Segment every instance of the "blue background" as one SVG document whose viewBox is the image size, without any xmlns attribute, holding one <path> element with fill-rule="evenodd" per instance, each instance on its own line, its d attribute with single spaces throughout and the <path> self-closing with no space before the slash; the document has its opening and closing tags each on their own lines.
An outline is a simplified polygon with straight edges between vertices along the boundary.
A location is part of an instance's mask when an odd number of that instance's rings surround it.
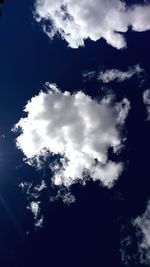
<svg viewBox="0 0 150 267">
<path fill-rule="evenodd" d="M 145 116 L 142 98 L 143 90 L 149 86 L 150 66 L 149 62 L 150 32 L 136 33 L 130 29 L 126 35 L 128 48 L 120 51 L 106 44 L 104 40 L 96 42 L 86 41 L 85 47 L 76 50 L 68 48 L 66 43 L 57 37 L 52 41 L 43 33 L 41 27 L 33 20 L 33 11 L 34 1 L 15 0 L 6 1 L 2 9 L 2 15 L 0 20 L 0 133 L 6 136 L 0 139 L 0 266 L 7 267 L 39 266 L 66 267 L 72 266 L 119 267 L 124 266 L 121 261 L 120 246 L 120 241 L 126 234 L 132 234 L 134 239 L 135 234 L 133 229 L 128 226 L 131 219 L 143 213 L 146 202 L 150 197 L 149 174 L 149 147 L 150 125 L 144 120 Z M 22 162 L 23 154 L 15 148 L 15 135 L 11 132 L 11 128 L 24 115 L 23 108 L 28 100 L 42 89 L 46 81 L 55 83 L 63 90 L 73 91 L 82 90 L 93 97 L 97 97 L 102 94 L 101 85 L 94 79 L 88 82 L 84 81 L 82 75 L 83 71 L 98 70 L 102 68 L 114 68 L 125 69 L 138 63 L 144 68 L 148 76 L 142 87 L 139 87 L 139 83 L 134 76 L 130 81 L 117 85 L 112 83 L 111 87 L 120 99 L 124 96 L 128 97 L 131 102 L 131 108 L 130 115 L 127 121 L 127 135 L 126 148 L 122 156 L 122 160 L 127 162 L 125 172 L 112 190 L 102 188 L 96 183 L 88 182 L 86 188 L 76 184 L 72 189 L 76 196 L 76 202 L 69 207 L 63 204 L 61 200 L 54 202 L 49 202 L 49 192 L 45 191 L 41 196 L 42 204 L 42 211 L 44 215 L 44 227 L 38 231 L 34 230 L 33 216 L 26 209 L 28 201 L 18 186 L 21 180 L 40 180 L 44 174 L 40 171 L 36 171 Z M 131 259 L 128 265 L 134 267 L 139 265 L 138 256 Z M 129 248 L 129 254 L 137 253 L 136 241 Z"/>
</svg>

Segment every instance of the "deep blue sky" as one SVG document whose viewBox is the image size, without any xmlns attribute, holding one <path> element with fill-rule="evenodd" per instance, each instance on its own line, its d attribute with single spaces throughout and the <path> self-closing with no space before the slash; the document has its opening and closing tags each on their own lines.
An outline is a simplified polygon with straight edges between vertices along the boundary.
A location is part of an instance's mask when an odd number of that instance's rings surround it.
<svg viewBox="0 0 150 267">
<path fill-rule="evenodd" d="M 86 187 L 76 186 L 73 189 L 77 197 L 76 203 L 69 207 L 64 205 L 61 201 L 50 203 L 48 199 L 48 194 L 42 195 L 43 201 L 43 212 L 45 216 L 44 228 L 35 232 L 32 217 L 26 209 L 27 200 L 18 187 L 19 179 L 40 179 L 41 173 L 22 163 L 22 154 L 15 148 L 14 135 L 10 130 L 23 114 L 23 108 L 28 100 L 33 96 L 38 93 L 46 81 L 54 82 L 63 90 L 73 91 L 80 89 L 93 96 L 97 96 L 101 93 L 100 86 L 96 81 L 92 81 L 88 84 L 83 82 L 82 73 L 86 70 L 97 70 L 101 67 L 112 68 L 124 68 L 139 63 L 150 76 L 149 54 L 150 40 L 150 32 L 134 33 L 130 30 L 126 33 L 128 49 L 120 51 L 111 47 L 103 40 L 96 42 L 87 41 L 85 47 L 76 50 L 68 48 L 66 43 L 57 37 L 51 42 L 33 19 L 33 11 L 34 1 L 30 0 L 5 1 L 0 20 L 0 47 L 1 51 L 0 64 L 0 134 L 5 134 L 5 139 L 0 138 L 0 266 L 5 267 L 41 266 L 64 267 L 84 266 L 105 267 L 122 267 L 119 250 L 122 226 L 128 224 L 130 219 L 144 211 L 146 200 L 150 197 L 149 180 L 149 167 L 148 160 L 150 127 L 144 120 L 144 108 L 142 102 L 142 93 L 144 88 L 138 88 L 138 82 L 133 79 L 129 82 L 122 84 L 122 88 L 112 87 L 117 91 L 119 96 L 126 96 L 130 99 L 132 107 L 130 118 L 128 119 L 127 148 L 123 156 L 125 161 L 131 160 L 128 168 L 115 187 L 110 191 L 90 182 Z M 131 267 L 138 266 L 131 262 Z M 144 87 L 148 86 L 145 81 Z M 30 234 L 26 235 L 28 229 Z"/>
</svg>

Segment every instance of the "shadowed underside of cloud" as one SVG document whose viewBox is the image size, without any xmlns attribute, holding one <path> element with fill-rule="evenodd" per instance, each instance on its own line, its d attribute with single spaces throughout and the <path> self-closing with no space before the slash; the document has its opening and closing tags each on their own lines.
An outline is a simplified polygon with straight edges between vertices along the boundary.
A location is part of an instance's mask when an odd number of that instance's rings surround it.
<svg viewBox="0 0 150 267">
<path fill-rule="evenodd" d="M 35 16 L 37 21 L 42 22 L 44 31 L 47 33 L 50 38 L 53 38 L 57 33 L 68 43 L 70 47 L 77 48 L 84 45 L 84 40 L 89 39 L 95 41 L 99 40 L 100 38 L 104 38 L 107 43 L 118 49 L 125 48 L 126 46 L 126 41 L 123 33 L 127 32 L 128 28 L 131 26 L 133 31 L 141 32 L 143 31 L 150 30 L 150 4 L 140 5 L 135 5 L 127 7 L 123 1 L 117 0 L 97 0 L 93 1 L 89 0 L 75 0 L 37 0 L 35 6 Z"/>
<path fill-rule="evenodd" d="M 93 100 L 82 92 L 72 94 L 67 91 L 63 93 L 58 89 L 56 85 L 47 83 L 47 92 L 42 91 L 28 102 L 25 108 L 28 117 L 23 118 L 16 124 L 15 129 L 20 129 L 20 134 L 16 141 L 18 148 L 22 150 L 29 163 L 33 164 L 32 158 L 36 158 L 39 165 L 41 164 L 39 158 L 41 154 L 45 157 L 50 154 L 59 156 L 59 159 L 49 166 L 53 173 L 53 183 L 56 185 L 63 185 L 69 188 L 72 184 L 90 177 L 94 180 L 99 180 L 104 186 L 111 187 L 118 178 L 122 171 L 124 165 L 120 162 L 115 162 L 110 159 L 107 152 L 111 148 L 113 152 L 118 154 L 124 140 L 122 131 L 124 123 L 130 107 L 128 100 L 124 99 L 118 103 L 114 103 L 112 96 L 105 97 L 100 101 Z"/>
</svg>

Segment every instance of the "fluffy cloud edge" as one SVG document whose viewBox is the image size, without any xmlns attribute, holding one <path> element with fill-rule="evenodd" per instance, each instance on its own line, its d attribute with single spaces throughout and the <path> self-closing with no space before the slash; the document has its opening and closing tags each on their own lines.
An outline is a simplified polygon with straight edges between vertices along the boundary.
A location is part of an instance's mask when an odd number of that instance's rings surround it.
<svg viewBox="0 0 150 267">
<path fill-rule="evenodd" d="M 123 33 L 127 32 L 128 29 L 131 25 L 133 31 L 140 32 L 150 30 L 150 4 L 139 5 L 137 4 L 130 7 L 126 6 L 124 1 L 116 0 L 99 0 L 92 2 L 92 6 L 90 0 L 80 2 L 71 0 L 57 0 L 53 1 L 45 0 L 37 0 L 35 4 L 35 17 L 38 22 L 42 23 L 44 32 L 52 39 L 56 34 L 60 34 L 61 38 L 65 40 L 71 48 L 77 48 L 84 45 L 86 38 L 95 41 L 104 38 L 108 44 L 118 49 L 126 48 L 127 44 Z"/>
<path fill-rule="evenodd" d="M 47 83 L 47 92 L 41 92 L 27 103 L 25 110 L 28 115 L 26 118 L 21 118 L 19 122 L 15 125 L 15 130 L 20 129 L 20 134 L 17 138 L 16 142 L 18 148 L 21 149 L 31 166 L 33 163 L 32 159 L 36 158 L 39 165 L 41 153 L 45 157 L 51 153 L 62 156 L 59 159 L 51 168 L 54 174 L 53 179 L 53 183 L 58 186 L 62 185 L 69 187 L 74 183 L 84 180 L 85 176 L 90 176 L 94 181 L 98 180 L 106 187 L 111 188 L 122 172 L 123 168 L 122 162 L 114 162 L 108 158 L 108 149 L 112 148 L 114 153 L 118 153 L 121 147 L 123 140 L 121 132 L 130 108 L 129 100 L 125 99 L 119 103 L 113 103 L 112 96 L 106 97 L 99 102 L 99 103 L 83 93 L 79 92 L 72 94 L 67 91 L 63 93 L 58 89 L 56 85 Z M 101 134 L 101 140 L 97 138 Z"/>
</svg>

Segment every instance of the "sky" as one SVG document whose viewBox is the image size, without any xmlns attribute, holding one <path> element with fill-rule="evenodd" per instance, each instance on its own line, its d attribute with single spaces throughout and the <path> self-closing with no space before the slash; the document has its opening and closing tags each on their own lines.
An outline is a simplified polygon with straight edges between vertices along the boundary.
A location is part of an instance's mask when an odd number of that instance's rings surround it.
<svg viewBox="0 0 150 267">
<path fill-rule="evenodd" d="M 46 266 L 61 267 L 78 266 L 111 267 L 150 266 L 150 184 L 149 180 L 150 92 L 150 67 L 149 63 L 150 31 L 150 2 L 142 0 L 133 1 L 106 0 L 85 0 L 81 1 L 65 0 L 25 0 L 4 1 L 1 8 L 0 27 L 0 45 L 1 49 L 0 66 L 0 263 L 2 267 Z"/>
</svg>

